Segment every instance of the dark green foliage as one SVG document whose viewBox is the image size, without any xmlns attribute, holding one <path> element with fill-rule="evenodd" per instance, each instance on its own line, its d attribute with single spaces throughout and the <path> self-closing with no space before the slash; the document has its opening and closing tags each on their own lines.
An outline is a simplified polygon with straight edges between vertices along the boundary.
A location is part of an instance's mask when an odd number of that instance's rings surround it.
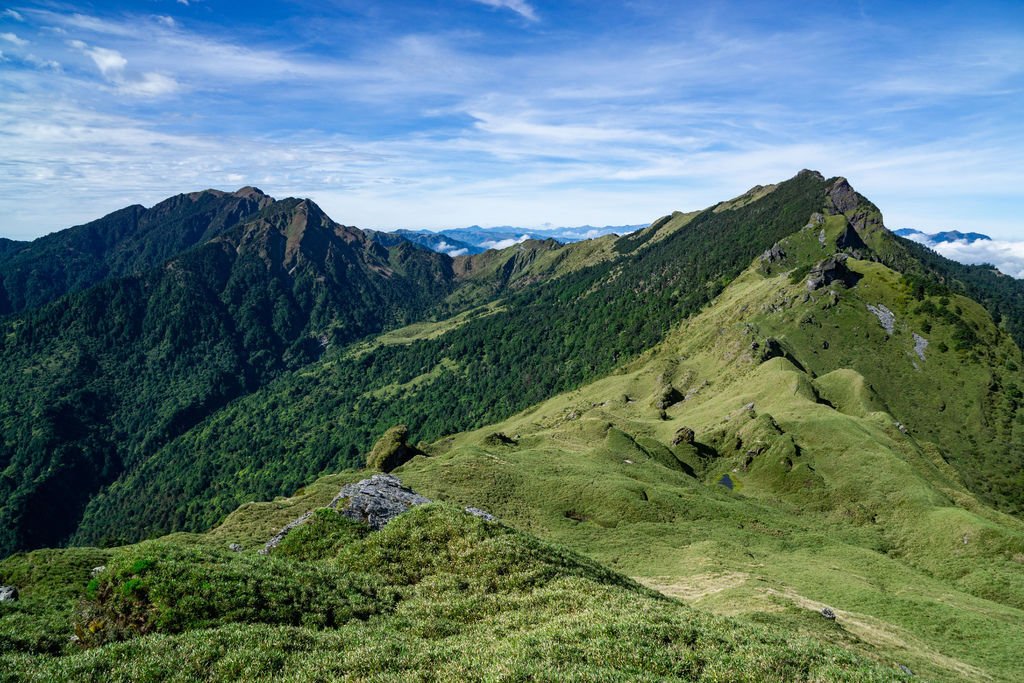
<svg viewBox="0 0 1024 683">
<path fill-rule="evenodd" d="M 363 619 L 390 607 L 394 595 L 374 577 L 341 569 L 328 564 L 308 564 L 228 551 L 153 542 L 120 553 L 87 587 L 85 597 L 75 615 L 74 631 L 83 645 L 92 646 L 154 632 L 172 633 L 232 623 L 259 623 L 330 628 L 354 619 Z"/>
<path fill-rule="evenodd" d="M 137 205 L 125 208 L 92 222 L 40 238 L 31 242 L 0 244 L 0 315 L 43 305 L 67 293 L 84 289 L 105 279 L 138 273 L 159 265 L 180 253 L 210 239 L 259 212 L 274 200 L 253 188 L 245 188 L 232 194 L 211 190 L 172 197 L 148 209 Z"/>
<path fill-rule="evenodd" d="M 175 441 L 91 503 L 76 540 L 93 543 L 118 529 L 133 529 L 136 538 L 170 529 L 205 529 L 246 500 L 288 493 L 323 471 L 357 465 L 378 435 L 397 423 L 407 424 L 414 440 L 429 440 L 496 421 L 558 393 L 599 377 L 657 343 L 670 328 L 705 305 L 759 253 L 802 226 L 821 205 L 826 180 L 804 172 L 758 200 L 735 210 L 704 212 L 656 245 L 550 280 L 508 296 L 504 310 L 472 320 L 442 336 L 403 346 L 382 346 L 359 358 L 339 356 L 321 364 L 315 371 L 281 378 L 265 391 L 239 402 Z M 413 390 L 385 390 L 438 370 L 436 379 Z"/>
<path fill-rule="evenodd" d="M 336 557 L 343 548 L 354 542 L 367 536 L 369 529 L 366 525 L 348 518 L 336 511 L 328 508 L 322 508 L 315 511 L 309 521 L 290 532 L 273 551 L 275 557 L 282 557 L 306 561 L 321 560 Z"/>
<path fill-rule="evenodd" d="M 1001 274 L 991 266 L 962 264 L 943 257 L 927 247 L 907 239 L 894 236 L 914 261 L 915 266 L 901 268 L 916 298 L 920 300 L 926 295 L 940 295 L 944 292 L 953 291 L 969 297 L 986 307 L 996 324 L 1004 326 L 1020 347 L 1024 348 L 1024 281 Z M 969 335 L 965 335 L 964 344 L 970 343 Z"/>
<path fill-rule="evenodd" d="M 0 604 L 0 651 L 59 654 L 69 649 L 70 644 L 72 609 L 82 597 L 93 568 L 106 564 L 110 552 L 93 548 L 59 550 L 43 550 L 12 556 L 0 562 L 0 584 L 17 586 L 20 594 L 18 602 Z"/>
<path fill-rule="evenodd" d="M 15 549 L 61 544 L 74 531 L 85 505 L 98 490 L 230 401 L 261 386 L 279 374 L 318 359 L 327 344 L 342 345 L 389 327 L 413 322 L 453 288 L 449 257 L 406 245 L 387 250 L 371 242 L 359 231 L 334 224 L 312 203 L 289 199 L 270 204 L 255 217 L 155 269 L 133 277 L 111 280 L 0 322 L 0 381 L 6 386 L 0 400 L 0 541 L 0 556 Z M 110 530 L 95 542 L 121 537 L 122 527 Z M 213 479 L 211 470 L 194 472 L 201 479 Z"/>
</svg>

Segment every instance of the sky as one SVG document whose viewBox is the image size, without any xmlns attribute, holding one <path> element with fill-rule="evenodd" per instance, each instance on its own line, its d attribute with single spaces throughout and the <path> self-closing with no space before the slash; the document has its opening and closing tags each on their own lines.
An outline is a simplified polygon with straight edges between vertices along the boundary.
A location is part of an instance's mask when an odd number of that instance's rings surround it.
<svg viewBox="0 0 1024 683">
<path fill-rule="evenodd" d="M 0 237 L 27 239 L 90 220 L 129 204 L 150 205 L 177 192 L 254 185 L 274 196 L 309 196 L 339 222 L 366 228 L 446 228 L 470 225 L 608 225 L 646 223 L 674 210 L 695 210 L 809 168 L 844 177 L 882 209 L 888 227 L 984 232 L 1017 250 L 1024 238 L 1024 2 L 1008 2 L 831 2 L 721 2 L 477 0 L 359 2 L 297 0 L 255 3 L 226 0 L 115 1 L 86 3 L 16 2 L 0 6 Z"/>
</svg>

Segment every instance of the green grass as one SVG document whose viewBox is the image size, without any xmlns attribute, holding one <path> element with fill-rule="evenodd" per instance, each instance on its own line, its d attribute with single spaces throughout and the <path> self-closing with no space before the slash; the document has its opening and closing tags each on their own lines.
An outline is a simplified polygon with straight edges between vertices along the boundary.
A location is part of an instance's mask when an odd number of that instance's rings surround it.
<svg viewBox="0 0 1024 683">
<path fill-rule="evenodd" d="M 357 529 L 333 511 L 319 512 L 309 526 L 298 529 L 269 557 L 249 552 L 235 553 L 208 543 L 185 545 L 167 539 L 113 550 L 106 569 L 81 590 L 72 617 L 81 640 L 57 653 L 4 641 L 0 680 L 110 680 L 114 681 L 275 680 L 309 681 L 345 677 L 363 680 L 661 680 L 665 677 L 698 681 L 893 680 L 897 670 L 808 637 L 697 612 L 578 555 L 498 524 L 485 522 L 450 506 L 434 504 L 413 509 L 376 534 Z M 21 562 L 14 557 L 0 564 L 0 576 Z M 50 560 L 59 566 L 72 551 L 58 551 Z M 833 628 L 819 617 L 818 629 Z"/>
<path fill-rule="evenodd" d="M 978 306 L 952 296 L 950 300 L 990 343 L 986 350 L 927 354 L 923 363 L 914 354 L 910 331 L 919 329 L 897 274 L 876 263 L 850 262 L 865 277 L 852 289 L 837 287 L 838 305 L 827 293 L 804 297 L 804 283 L 791 284 L 785 270 L 767 277 L 752 268 L 722 293 L 714 305 L 676 331 L 664 343 L 611 377 L 553 399 L 499 424 L 439 441 L 397 473 L 423 493 L 488 509 L 516 526 L 579 551 L 663 591 L 712 610 L 823 637 L 886 661 L 902 663 L 932 680 L 1019 680 L 1024 674 L 1017 652 L 1024 627 L 1024 523 L 993 509 L 964 486 L 965 465 L 956 450 L 970 444 L 963 423 L 930 413 L 922 395 L 942 397 L 966 419 L 988 409 L 981 395 L 990 379 L 991 360 L 1020 353 Z M 780 357 L 762 363 L 749 343 L 774 335 L 806 370 Z M 661 413 L 653 404 L 667 383 L 699 392 Z M 897 313 L 897 332 L 888 338 L 865 303 L 883 303 Z M 826 604 L 839 611 L 841 631 L 820 633 L 810 615 Z M 670 445 L 681 425 L 697 431 L 697 448 Z M 939 322 L 929 332 L 932 343 L 951 338 L 954 329 Z M 689 463 L 698 477 L 690 477 L 664 454 Z M 715 483 L 728 473 L 737 486 L 730 492 Z M 497 445 L 489 434 L 508 434 L 515 443 Z"/>
</svg>

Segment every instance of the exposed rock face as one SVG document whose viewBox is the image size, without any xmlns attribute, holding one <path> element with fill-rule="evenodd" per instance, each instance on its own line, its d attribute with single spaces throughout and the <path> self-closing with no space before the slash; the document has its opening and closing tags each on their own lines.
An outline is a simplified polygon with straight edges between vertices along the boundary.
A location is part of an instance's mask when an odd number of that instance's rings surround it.
<svg viewBox="0 0 1024 683">
<path fill-rule="evenodd" d="M 672 445 L 679 445 L 684 443 L 689 444 L 693 444 L 695 441 L 695 433 L 693 429 L 684 426 L 677 430 L 672 441 Z"/>
<path fill-rule="evenodd" d="M 397 477 L 386 474 L 377 474 L 368 479 L 344 486 L 329 506 L 335 509 L 342 500 L 348 500 L 347 506 L 340 513 L 351 519 L 365 523 L 375 530 L 381 529 L 395 517 L 403 513 L 413 506 L 431 503 L 430 499 L 416 493 L 403 485 Z"/>
<path fill-rule="evenodd" d="M 868 246 L 863 240 L 860 235 L 851 224 L 847 223 L 846 227 L 837 240 L 836 244 L 838 248 L 849 250 L 855 253 L 859 254 L 864 251 L 868 250 Z"/>
<path fill-rule="evenodd" d="M 241 552 L 244 550 L 243 546 L 237 543 L 232 543 L 227 547 L 233 552 Z"/>
<path fill-rule="evenodd" d="M 12 602 L 17 601 L 19 596 L 17 588 L 10 586 L 0 586 L 0 602 Z"/>
<path fill-rule="evenodd" d="M 926 361 L 925 351 L 929 343 L 927 339 L 916 333 L 912 334 L 915 344 L 914 351 L 922 361 Z"/>
<path fill-rule="evenodd" d="M 836 254 L 815 265 L 808 275 L 807 286 L 808 291 L 814 291 L 835 282 L 841 282 L 847 286 L 853 286 L 858 279 L 857 275 L 846 266 L 847 254 Z"/>
<path fill-rule="evenodd" d="M 761 261 L 765 263 L 774 263 L 782 261 L 786 256 L 785 252 L 777 241 L 772 247 L 764 252 L 761 257 Z"/>
<path fill-rule="evenodd" d="M 836 615 L 833 609 L 826 606 L 819 612 L 825 619 L 832 621 L 836 620 Z"/>
<path fill-rule="evenodd" d="M 878 317 L 880 323 L 888 335 L 892 335 L 894 331 L 895 321 L 895 314 L 885 306 L 881 304 L 877 306 L 866 304 L 868 310 Z"/>
<path fill-rule="evenodd" d="M 825 219 L 824 215 L 818 212 L 816 212 L 811 215 L 808 223 L 804 227 L 804 229 L 812 229 L 824 223 Z"/>
<path fill-rule="evenodd" d="M 860 202 L 857 194 L 845 178 L 839 177 L 835 182 L 827 191 L 827 195 L 830 200 L 832 205 L 838 213 L 846 213 L 857 208 Z"/>
</svg>

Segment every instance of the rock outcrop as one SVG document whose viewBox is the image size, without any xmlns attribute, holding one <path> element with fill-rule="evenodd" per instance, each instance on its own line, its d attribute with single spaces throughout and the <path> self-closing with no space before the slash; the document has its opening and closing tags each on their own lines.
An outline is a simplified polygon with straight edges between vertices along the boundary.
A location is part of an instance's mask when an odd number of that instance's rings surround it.
<svg viewBox="0 0 1024 683">
<path fill-rule="evenodd" d="M 391 520 L 414 506 L 430 503 L 430 499 L 416 493 L 411 489 L 403 485 L 396 476 L 385 474 L 377 474 L 368 479 L 344 486 L 328 507 L 335 508 L 344 500 L 348 502 L 340 512 L 351 519 L 365 523 L 375 530 L 381 529 Z"/>
<path fill-rule="evenodd" d="M 786 255 L 785 251 L 781 247 L 777 241 L 772 247 L 761 254 L 761 261 L 768 264 L 779 262 L 785 259 Z"/>
<path fill-rule="evenodd" d="M 0 586 L 0 602 L 12 602 L 17 601 L 19 596 L 17 588 L 12 586 Z"/>
<path fill-rule="evenodd" d="M 695 433 L 693 429 L 683 426 L 677 430 L 672 441 L 672 445 L 691 444 L 695 443 Z"/>
<path fill-rule="evenodd" d="M 847 254 L 836 254 L 813 266 L 807 277 L 807 291 L 814 291 L 836 282 L 840 282 L 849 287 L 855 285 L 859 277 L 846 266 Z"/>
<path fill-rule="evenodd" d="M 344 501 L 344 506 L 339 513 L 353 520 L 367 524 L 372 530 L 379 530 L 396 517 L 416 505 L 431 503 L 430 499 L 416 493 L 411 489 L 403 485 L 397 477 L 389 474 L 376 474 L 371 477 L 352 484 L 345 485 L 326 507 L 337 510 Z M 315 511 L 309 510 L 285 526 L 266 543 L 259 553 L 265 555 L 275 548 L 290 532 L 310 519 Z"/>
<path fill-rule="evenodd" d="M 891 336 L 894 331 L 896 318 L 894 313 L 884 305 L 880 304 L 876 306 L 867 303 L 866 308 L 877 317 L 881 325 L 885 330 L 887 334 Z"/>
<path fill-rule="evenodd" d="M 929 344 L 928 340 L 915 332 L 912 335 L 915 343 L 914 350 L 917 355 L 922 361 L 926 361 L 925 352 Z"/>
</svg>

